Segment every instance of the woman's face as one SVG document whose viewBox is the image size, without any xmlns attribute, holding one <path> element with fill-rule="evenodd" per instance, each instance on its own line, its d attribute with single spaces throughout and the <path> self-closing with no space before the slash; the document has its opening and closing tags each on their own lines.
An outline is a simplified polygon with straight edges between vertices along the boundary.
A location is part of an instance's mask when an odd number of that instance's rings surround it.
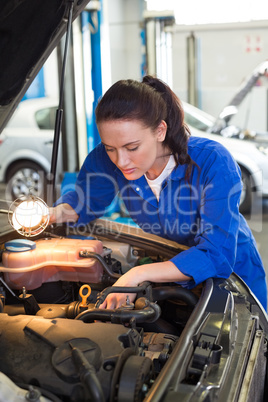
<svg viewBox="0 0 268 402">
<path fill-rule="evenodd" d="M 122 172 L 128 180 L 136 180 L 146 173 L 150 179 L 156 178 L 162 171 L 167 161 L 165 157 L 163 158 L 167 153 L 162 145 L 165 138 L 167 126 L 163 120 L 154 131 L 150 128 L 144 126 L 143 123 L 137 120 L 113 120 L 111 121 L 105 121 L 98 124 L 98 128 L 101 139 L 105 147 L 107 153 L 111 160 Z"/>
</svg>

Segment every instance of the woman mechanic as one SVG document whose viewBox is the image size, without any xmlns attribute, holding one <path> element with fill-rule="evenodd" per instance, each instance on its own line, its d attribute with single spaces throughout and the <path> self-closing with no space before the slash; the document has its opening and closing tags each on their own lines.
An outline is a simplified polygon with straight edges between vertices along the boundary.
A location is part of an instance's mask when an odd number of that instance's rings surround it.
<svg viewBox="0 0 268 402">
<path fill-rule="evenodd" d="M 221 144 L 204 138 L 190 137 L 190 133 L 184 122 L 184 114 L 180 101 L 169 87 L 159 79 L 147 75 L 142 82 L 131 80 L 121 80 L 116 83 L 104 94 L 96 109 L 96 120 L 101 142 L 86 158 L 77 178 L 75 191 L 70 191 L 62 196 L 51 210 L 50 223 L 74 222 L 78 225 L 87 223 L 94 219 L 103 215 L 105 209 L 112 201 L 118 190 L 132 219 L 145 231 L 187 245 L 189 249 L 178 254 L 169 261 L 153 263 L 135 267 L 120 277 L 114 286 L 136 286 L 144 281 L 159 282 L 176 282 L 186 287 L 191 288 L 210 277 L 227 279 L 233 270 L 244 280 L 266 309 L 267 295 L 265 272 L 252 234 L 244 218 L 239 212 L 239 203 L 242 187 L 240 169 L 229 153 Z M 108 296 L 101 308 L 116 308 L 125 302 L 126 295 L 114 293 Z M 132 294 L 128 296 L 132 302 L 136 295 Z"/>
</svg>

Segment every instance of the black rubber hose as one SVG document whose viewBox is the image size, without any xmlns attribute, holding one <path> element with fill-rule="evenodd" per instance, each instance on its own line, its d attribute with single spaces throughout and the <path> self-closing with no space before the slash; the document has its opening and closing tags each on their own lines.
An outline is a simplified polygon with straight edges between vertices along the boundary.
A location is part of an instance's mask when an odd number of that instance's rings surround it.
<svg viewBox="0 0 268 402">
<path fill-rule="evenodd" d="M 83 353 L 79 348 L 72 346 L 70 341 L 70 346 L 72 350 L 72 357 L 75 364 L 79 372 L 81 381 L 84 385 L 88 392 L 91 400 L 95 402 L 105 402 L 105 400 L 101 386 L 100 382 L 96 375 L 96 371 L 94 367 L 86 358 Z"/>
<path fill-rule="evenodd" d="M 150 322 L 154 322 L 160 317 L 161 313 L 161 309 L 157 304 L 149 302 L 146 298 L 140 298 L 136 303 L 138 302 L 138 306 L 142 308 L 138 310 L 118 309 L 101 309 L 95 308 L 90 310 L 86 310 L 80 313 L 75 319 L 80 320 L 87 323 L 92 322 L 96 320 L 103 321 L 109 321 L 113 323 L 120 324 L 128 323 L 133 319 L 135 319 L 136 323 Z"/>
<path fill-rule="evenodd" d="M 140 285 L 135 287 L 125 287 L 113 286 L 105 288 L 102 292 L 100 292 L 97 298 L 97 303 L 96 301 L 95 307 L 98 308 L 104 301 L 108 295 L 108 294 L 113 293 L 136 293 L 144 295 L 146 291 L 150 284 L 150 282 L 144 282 Z M 148 299 L 152 300 L 151 298 Z"/>
<path fill-rule="evenodd" d="M 117 279 L 122 276 L 120 275 L 122 274 L 115 273 L 112 271 L 102 256 L 96 253 L 88 251 L 80 251 L 79 256 L 85 258 L 92 258 L 96 259 L 100 262 L 104 269 L 110 277 Z"/>
<path fill-rule="evenodd" d="M 171 299 L 178 299 L 183 301 L 188 305 L 194 307 L 197 303 L 199 299 L 197 295 L 192 292 L 188 289 L 187 289 L 177 286 L 167 287 L 169 286 L 162 286 L 164 287 L 160 287 L 152 288 L 152 296 L 154 301 L 157 301 Z"/>
</svg>

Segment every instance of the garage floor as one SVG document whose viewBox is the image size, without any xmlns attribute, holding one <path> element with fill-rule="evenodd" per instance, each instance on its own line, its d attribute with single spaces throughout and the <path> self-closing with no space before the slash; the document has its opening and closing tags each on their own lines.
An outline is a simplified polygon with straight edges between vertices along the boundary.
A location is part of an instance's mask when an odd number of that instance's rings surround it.
<svg viewBox="0 0 268 402">
<path fill-rule="evenodd" d="M 268 284 L 268 200 L 264 200 L 262 201 L 259 199 L 255 200 L 251 215 L 247 215 L 245 216 L 254 236 L 256 240 L 259 251 L 263 260 L 264 266 L 266 271 L 267 279 L 267 286 Z M 0 209 L 4 209 L 9 208 L 4 201 L 5 199 L 5 186 L 2 184 L 0 184 Z M 8 220 L 6 214 L 0 214 L 0 232 L 2 225 L 7 225 Z"/>
</svg>

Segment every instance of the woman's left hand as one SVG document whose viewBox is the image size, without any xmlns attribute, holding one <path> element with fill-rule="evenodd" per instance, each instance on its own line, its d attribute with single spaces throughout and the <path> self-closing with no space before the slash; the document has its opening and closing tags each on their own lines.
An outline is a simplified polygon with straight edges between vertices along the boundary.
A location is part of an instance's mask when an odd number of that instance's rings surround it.
<svg viewBox="0 0 268 402">
<path fill-rule="evenodd" d="M 111 293 L 106 297 L 105 301 L 101 304 L 99 308 L 102 309 L 113 309 L 121 307 L 122 305 L 126 303 L 127 296 L 129 297 L 129 301 L 130 303 L 134 301 L 136 297 L 136 294 L 132 293 L 128 294 L 129 293 Z M 134 287 L 138 286 L 137 280 L 134 279 L 133 274 L 134 268 L 123 275 L 115 282 L 113 286 L 124 287 Z"/>
<path fill-rule="evenodd" d="M 128 287 L 135 287 L 142 283 L 146 281 L 158 283 L 163 282 L 175 282 L 186 281 L 191 279 L 191 277 L 185 275 L 170 261 L 166 261 L 164 262 L 160 262 L 138 266 L 131 269 L 117 280 L 113 286 Z M 126 297 L 129 296 L 129 301 L 132 302 L 135 300 L 136 294 L 118 293 L 110 293 L 106 298 L 106 299 L 100 306 L 101 309 L 107 308 L 108 309 L 114 309 L 119 307 L 126 302 Z"/>
</svg>

